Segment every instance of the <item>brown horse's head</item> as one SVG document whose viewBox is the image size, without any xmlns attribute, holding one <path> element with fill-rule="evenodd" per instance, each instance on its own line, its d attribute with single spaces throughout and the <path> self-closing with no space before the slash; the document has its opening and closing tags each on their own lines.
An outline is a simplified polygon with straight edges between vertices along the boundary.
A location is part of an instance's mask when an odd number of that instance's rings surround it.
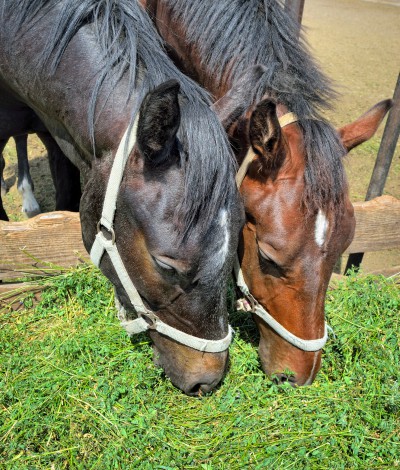
<svg viewBox="0 0 400 470">
<path fill-rule="evenodd" d="M 248 302 L 259 315 L 253 314 L 260 332 L 259 353 L 264 371 L 281 382 L 288 381 L 293 384 L 304 385 L 312 383 L 320 367 L 322 342 L 316 347 L 306 340 L 317 340 L 325 337 L 324 303 L 327 287 L 335 263 L 340 255 L 350 244 L 354 234 L 355 220 L 342 165 L 342 158 L 347 151 L 371 137 L 389 108 L 390 100 L 379 103 L 356 121 L 336 131 L 326 122 L 304 120 L 284 123 L 289 109 L 266 98 L 238 116 L 239 91 L 247 89 L 242 82 L 240 89 L 232 89 L 230 93 L 216 103 L 216 107 L 230 134 L 240 163 L 250 146 L 254 155 L 241 185 L 246 215 L 246 221 L 239 250 L 239 258 L 243 277 L 249 291 Z M 263 318 L 264 314 L 272 316 L 288 333 L 300 339 L 299 344 L 286 338 L 284 333 Z"/>
</svg>

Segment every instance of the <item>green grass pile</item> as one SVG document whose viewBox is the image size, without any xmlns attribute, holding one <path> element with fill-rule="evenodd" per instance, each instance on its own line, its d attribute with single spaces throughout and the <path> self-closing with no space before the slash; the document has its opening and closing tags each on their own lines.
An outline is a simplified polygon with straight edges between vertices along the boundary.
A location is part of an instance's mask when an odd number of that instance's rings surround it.
<svg viewBox="0 0 400 470">
<path fill-rule="evenodd" d="M 377 277 L 351 276 L 328 293 L 326 311 L 333 332 L 323 352 L 323 368 L 312 386 L 294 389 L 289 386 L 276 386 L 261 372 L 256 347 L 257 334 L 251 320 L 243 314 L 232 313 L 232 321 L 236 334 L 231 350 L 230 370 L 222 385 L 213 395 L 196 398 L 187 397 L 174 387 L 153 364 L 151 346 L 146 335 L 140 335 L 131 342 L 120 327 L 116 318 L 111 287 L 101 274 L 93 267 L 85 267 L 48 280 L 39 304 L 31 308 L 29 298 L 25 300 L 26 309 L 15 312 L 4 310 L 0 316 L 0 468 L 9 469 L 241 469 L 290 468 L 297 469 L 394 468 L 400 465 L 400 355 L 399 336 L 400 288 L 395 281 Z"/>
</svg>

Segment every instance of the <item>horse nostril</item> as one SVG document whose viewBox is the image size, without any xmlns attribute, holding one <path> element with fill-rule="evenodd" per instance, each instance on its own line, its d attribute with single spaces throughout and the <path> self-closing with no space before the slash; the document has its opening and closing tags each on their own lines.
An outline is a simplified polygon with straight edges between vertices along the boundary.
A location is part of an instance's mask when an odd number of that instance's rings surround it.
<svg viewBox="0 0 400 470">
<path fill-rule="evenodd" d="M 213 380 L 209 383 L 196 383 L 191 386 L 187 387 L 185 391 L 186 394 L 192 396 L 200 396 L 210 392 L 218 385 L 219 381 L 217 378 L 217 380 Z"/>
<path fill-rule="evenodd" d="M 296 386 L 296 380 L 295 376 L 291 375 L 288 376 L 287 374 L 283 373 L 277 373 L 279 374 L 275 374 L 273 378 L 274 382 L 279 385 L 287 382 L 292 386 Z"/>
<path fill-rule="evenodd" d="M 196 396 L 201 395 L 200 390 L 201 384 L 195 384 L 195 385 L 191 387 L 192 388 L 186 390 L 187 395 L 194 396 Z"/>
</svg>

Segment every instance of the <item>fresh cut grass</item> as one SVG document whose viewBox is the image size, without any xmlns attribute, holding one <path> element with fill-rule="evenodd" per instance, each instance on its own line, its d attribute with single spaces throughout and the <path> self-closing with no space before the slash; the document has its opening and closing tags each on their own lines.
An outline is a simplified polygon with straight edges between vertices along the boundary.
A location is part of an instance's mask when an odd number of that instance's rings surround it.
<svg viewBox="0 0 400 470">
<path fill-rule="evenodd" d="M 353 274 L 328 292 L 326 310 L 327 321 L 334 330 L 323 352 L 323 366 L 314 384 L 308 387 L 275 386 L 261 371 L 257 353 L 257 333 L 252 320 L 242 313 L 232 313 L 231 321 L 236 333 L 231 349 L 230 369 L 221 386 L 212 394 L 198 398 L 188 397 L 173 386 L 153 364 L 151 345 L 145 333 L 136 337 L 131 342 L 119 325 L 116 317 L 111 286 L 96 268 L 85 266 L 45 280 L 40 303 L 33 306 L 29 295 L 24 301 L 25 308 L 15 311 L 4 308 L 0 315 L 0 468 L 12 470 L 25 469 L 266 469 L 302 469 L 395 468 L 400 466 L 400 324 L 400 287 L 396 280 Z"/>
</svg>

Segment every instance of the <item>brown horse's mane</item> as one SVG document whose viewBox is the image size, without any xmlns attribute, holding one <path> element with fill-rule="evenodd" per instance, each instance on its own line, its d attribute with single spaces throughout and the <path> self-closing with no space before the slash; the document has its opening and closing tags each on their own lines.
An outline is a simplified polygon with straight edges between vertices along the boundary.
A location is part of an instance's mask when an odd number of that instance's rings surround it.
<svg viewBox="0 0 400 470">
<path fill-rule="evenodd" d="M 193 0 L 166 0 L 175 20 L 183 23 L 186 31 L 188 43 L 197 46 L 203 61 L 202 66 L 213 73 L 216 81 L 221 87 L 225 80 L 233 84 L 248 68 L 261 63 L 266 69 L 259 81 L 250 87 L 245 108 L 261 100 L 266 94 L 277 102 L 282 103 L 299 117 L 299 124 L 303 127 L 307 159 L 305 171 L 306 191 L 304 195 L 304 202 L 310 211 L 328 207 L 339 210 L 345 193 L 346 185 L 342 161 L 345 151 L 334 128 L 322 116 L 322 111 L 331 108 L 331 102 L 337 95 L 330 80 L 322 72 L 310 53 L 302 34 L 298 37 L 298 27 L 279 0 L 221 0 L 215 1 Z"/>
<path fill-rule="evenodd" d="M 182 118 L 178 136 L 185 151 L 181 151 L 181 163 L 185 170 L 185 197 L 178 212 L 187 234 L 196 224 L 206 229 L 213 223 L 219 210 L 225 205 L 229 206 L 236 196 L 234 177 L 236 164 L 225 133 L 214 112 L 210 110 L 211 102 L 208 93 L 179 71 L 166 54 L 162 42 L 150 20 L 137 1 L 125 0 L 15 0 L 11 6 L 9 0 L 0 0 L 0 15 L 12 31 L 11 36 L 17 38 L 39 20 L 44 21 L 49 11 L 56 12 L 56 20 L 49 27 L 49 37 L 42 54 L 35 58 L 37 71 L 51 76 L 56 70 L 69 43 L 81 28 L 89 25 L 99 50 L 97 59 L 102 66 L 90 100 L 87 104 L 89 129 L 94 143 L 95 110 L 98 96 L 101 90 L 110 95 L 118 81 L 127 77 L 129 82 L 127 101 L 134 91 L 143 97 L 147 91 L 167 80 L 173 78 L 179 81 Z M 131 124 L 137 111 L 137 105 L 132 111 Z"/>
</svg>

